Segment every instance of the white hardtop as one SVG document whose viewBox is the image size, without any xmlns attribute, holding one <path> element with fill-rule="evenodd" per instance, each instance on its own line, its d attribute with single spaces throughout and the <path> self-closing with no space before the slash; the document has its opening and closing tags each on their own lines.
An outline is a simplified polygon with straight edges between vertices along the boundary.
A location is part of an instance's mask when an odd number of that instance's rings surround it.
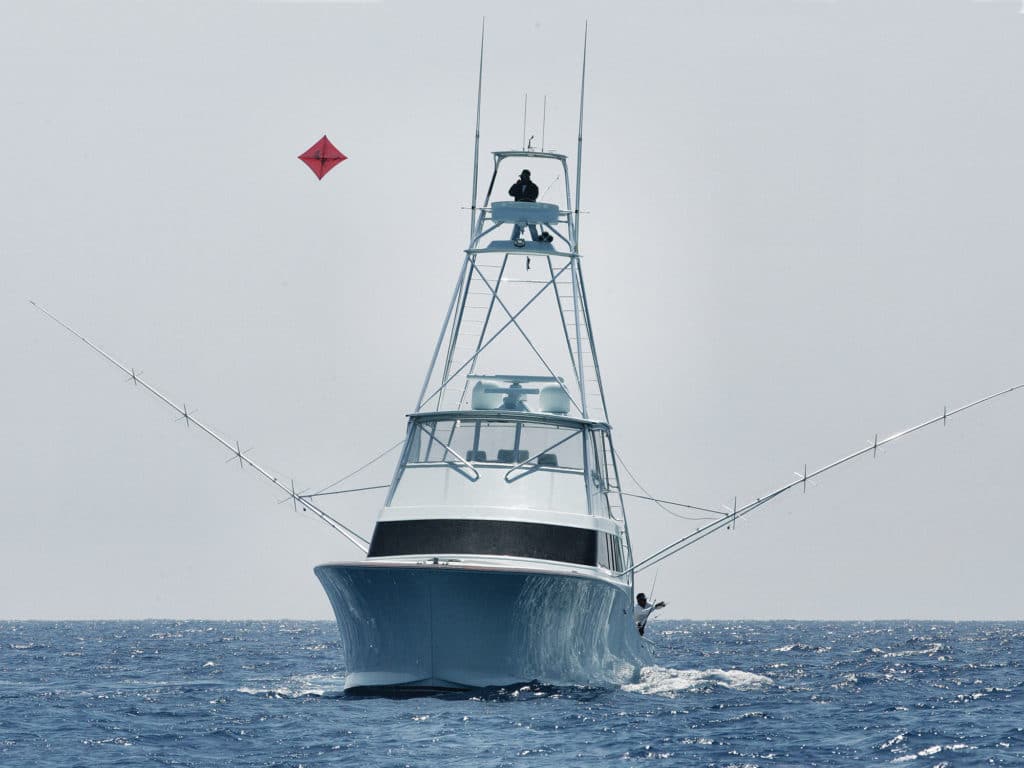
<svg viewBox="0 0 1024 768">
<path fill-rule="evenodd" d="M 530 422 L 552 424 L 580 428 L 595 428 L 610 431 L 611 427 L 607 422 L 590 419 L 584 419 L 573 416 L 523 411 L 512 411 L 504 409 L 484 409 L 480 410 L 457 410 L 423 411 L 407 414 L 408 418 L 420 421 L 459 420 L 470 420 L 479 419 Z"/>
<path fill-rule="evenodd" d="M 565 154 L 547 151 L 540 151 L 529 149 L 524 150 L 498 150 L 491 152 L 497 162 L 511 157 L 522 158 L 550 159 L 565 163 L 568 157 Z"/>
</svg>

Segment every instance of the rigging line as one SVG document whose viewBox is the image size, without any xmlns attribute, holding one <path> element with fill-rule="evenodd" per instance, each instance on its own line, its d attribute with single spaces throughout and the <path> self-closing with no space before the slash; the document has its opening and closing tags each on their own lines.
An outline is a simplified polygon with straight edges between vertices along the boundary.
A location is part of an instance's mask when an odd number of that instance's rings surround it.
<svg viewBox="0 0 1024 768">
<path fill-rule="evenodd" d="M 319 492 L 308 494 L 299 494 L 299 498 L 306 499 L 321 496 L 337 495 L 351 493 L 390 488 L 391 484 L 384 484 L 350 489 L 346 489 L 333 491 Z"/>
<path fill-rule="evenodd" d="M 113 357 L 37 303 L 30 300 L 32 305 L 71 334 L 79 339 L 113 365 L 129 376 L 133 383 L 142 387 L 171 408 L 182 417 L 186 419 L 186 424 L 195 426 L 231 452 L 232 456 L 251 468 L 287 494 L 289 499 L 304 505 L 314 512 L 322 521 L 341 534 L 364 553 L 369 552 L 369 543 L 355 532 L 310 502 L 300 497 L 294 490 L 240 451 L 237 443 L 233 445 L 209 426 L 194 418 L 193 414 L 188 412 L 186 407 L 179 406 L 158 390 L 140 377 L 135 371 Z"/>
<path fill-rule="evenodd" d="M 391 446 L 357 469 L 338 480 L 311 494 L 309 496 L 328 495 L 326 492 L 352 477 L 373 464 L 394 450 L 405 443 L 406 439 L 404 436 L 403 438 Z"/>
<path fill-rule="evenodd" d="M 643 491 L 646 496 L 641 496 L 634 494 L 630 494 L 620 490 L 621 495 L 631 496 L 652 501 L 665 512 L 670 515 L 679 519 L 692 520 L 702 520 L 708 518 L 697 518 L 681 515 L 663 506 L 666 504 L 683 507 L 689 509 L 706 512 L 720 516 L 729 513 L 723 513 L 717 510 L 658 499 L 654 497 L 640 482 L 628 467 L 618 450 L 614 450 L 615 457 L 635 484 Z"/>
<path fill-rule="evenodd" d="M 699 528 L 692 533 L 674 543 L 671 550 L 661 553 L 657 553 L 633 566 L 635 571 L 642 571 L 657 564 L 700 541 L 723 528 L 727 529 L 740 517 L 776 498 L 782 492 L 776 492 L 763 499 L 759 499 L 747 506 L 738 510 L 727 517 Z"/>
<path fill-rule="evenodd" d="M 554 184 L 562 178 L 560 173 L 556 175 L 556 176 L 543 192 L 537 200 L 543 200 Z"/>
<path fill-rule="evenodd" d="M 476 350 L 479 351 L 490 323 L 496 298 L 495 293 L 488 288 L 488 292 L 480 294 L 489 296 L 487 310 L 481 326 L 479 335 L 476 341 Z M 475 374 L 477 360 L 474 360 L 464 381 L 462 394 L 459 400 L 459 410 L 463 405 L 469 390 L 469 375 Z M 501 285 L 504 274 L 509 261 L 509 255 L 505 253 L 496 280 L 496 287 Z M 480 266 L 474 257 L 473 266 L 476 274 L 481 275 Z M 473 277 L 473 272 L 470 272 L 469 279 L 471 284 Z M 467 283 L 467 297 L 471 286 Z"/>
<path fill-rule="evenodd" d="M 662 499 L 658 499 L 647 495 L 634 494 L 629 492 L 621 491 L 622 495 L 643 500 L 652 501 L 659 505 L 663 504 L 680 507 L 692 510 L 705 512 L 716 515 L 716 518 L 684 516 L 666 509 L 664 511 L 680 519 L 691 520 L 702 520 L 715 519 L 732 514 L 716 510 Z"/>
<path fill-rule="evenodd" d="M 795 487 L 804 485 L 807 481 L 868 453 L 877 454 L 877 448 L 939 422 L 946 423 L 949 417 L 994 399 L 1024 388 L 1024 384 L 1019 384 L 983 397 L 952 410 L 945 408 L 942 414 L 911 427 L 895 433 L 881 440 L 875 438 L 868 446 L 855 451 L 812 472 L 800 475 L 797 479 L 730 513 L 726 517 L 702 527 L 667 545 L 648 557 L 618 575 L 643 570 L 675 554 L 711 534 L 733 523 L 739 518 L 751 512 Z"/>
<path fill-rule="evenodd" d="M 506 305 L 497 294 L 497 287 L 492 288 L 484 275 L 478 271 L 478 274 L 481 280 L 492 292 L 497 303 L 510 318 L 510 320 L 531 349 L 551 376 L 555 379 L 555 383 L 559 385 L 570 401 L 582 413 L 583 409 L 575 400 L 564 384 L 550 366 Z M 546 290 L 549 283 L 545 282 L 545 288 L 541 290 Z"/>
<path fill-rule="evenodd" d="M 548 287 L 569 268 L 571 260 L 553 276 L 552 281 L 541 287 L 516 313 L 512 318 L 503 325 L 467 360 L 448 376 L 425 398 L 421 396 L 420 401 L 415 410 L 419 411 L 427 402 L 445 389 L 450 382 L 479 357 L 482 352 L 493 342 L 546 291 Z M 424 382 L 424 393 L 429 382 L 429 378 L 433 368 L 433 363 L 428 374 L 428 379 Z M 443 333 L 447 331 L 447 323 L 450 318 L 451 308 L 449 308 L 449 315 L 445 321 L 446 326 Z M 462 275 L 460 275 L 460 287 L 461 283 Z"/>
</svg>

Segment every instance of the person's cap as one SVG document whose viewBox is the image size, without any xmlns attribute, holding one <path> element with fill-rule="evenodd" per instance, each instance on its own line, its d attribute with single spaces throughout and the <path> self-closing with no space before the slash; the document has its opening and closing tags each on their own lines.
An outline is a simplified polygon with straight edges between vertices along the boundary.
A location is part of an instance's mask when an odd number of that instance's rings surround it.
<svg viewBox="0 0 1024 768">
<path fill-rule="evenodd" d="M 530 177 L 531 173 L 528 169 L 524 169 L 519 176 L 524 177 Z"/>
<path fill-rule="evenodd" d="M 637 596 L 637 600 L 642 600 L 640 599 L 646 600 L 646 595 L 643 593 L 638 593 Z"/>
</svg>

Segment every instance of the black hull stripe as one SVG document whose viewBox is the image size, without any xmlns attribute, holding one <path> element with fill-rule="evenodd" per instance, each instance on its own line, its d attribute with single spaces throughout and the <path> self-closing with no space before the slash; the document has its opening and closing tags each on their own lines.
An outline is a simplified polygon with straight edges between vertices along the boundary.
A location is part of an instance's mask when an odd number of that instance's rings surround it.
<svg viewBox="0 0 1024 768">
<path fill-rule="evenodd" d="M 437 519 L 433 520 L 383 521 L 376 525 L 369 551 L 369 557 L 409 555 L 460 554 L 469 555 L 500 555 L 541 559 L 590 566 L 597 565 L 598 546 L 598 532 L 594 530 L 547 524 L 493 520 Z"/>
</svg>

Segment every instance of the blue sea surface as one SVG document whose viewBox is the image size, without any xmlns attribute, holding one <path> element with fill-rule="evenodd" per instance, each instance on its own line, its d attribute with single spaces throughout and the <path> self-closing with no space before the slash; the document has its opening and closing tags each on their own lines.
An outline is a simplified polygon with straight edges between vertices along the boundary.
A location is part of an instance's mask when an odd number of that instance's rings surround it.
<svg viewBox="0 0 1024 768">
<path fill-rule="evenodd" d="M 846 622 L 652 622 L 647 632 L 655 647 L 656 665 L 643 669 L 636 682 L 615 688 L 558 688 L 535 684 L 517 688 L 400 698 L 351 696 L 342 692 L 345 672 L 337 629 L 329 622 L 258 621 L 0 622 L 0 766 L 516 766 L 615 765 L 659 760 L 668 765 L 719 766 L 848 766 L 878 763 L 923 766 L 1024 765 L 1024 623 Z"/>
</svg>

